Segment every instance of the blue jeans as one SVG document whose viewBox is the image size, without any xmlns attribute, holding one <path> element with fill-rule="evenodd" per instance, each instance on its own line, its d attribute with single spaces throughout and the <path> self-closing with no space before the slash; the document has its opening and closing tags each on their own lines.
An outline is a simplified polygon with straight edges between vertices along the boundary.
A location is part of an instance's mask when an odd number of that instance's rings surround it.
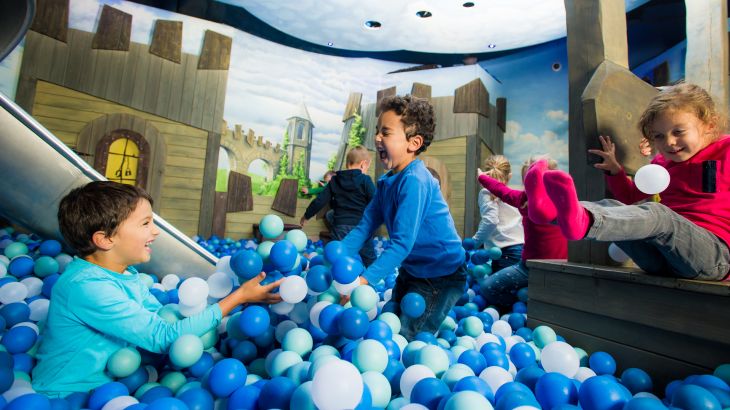
<svg viewBox="0 0 730 410">
<path fill-rule="evenodd" d="M 422 278 L 414 277 L 401 266 L 393 291 L 392 300 L 395 304 L 396 312 L 400 315 L 401 325 L 400 334 L 410 341 L 420 332 L 435 333 L 451 309 L 465 291 L 467 266 L 463 264 L 452 274 L 440 277 Z M 400 313 L 400 303 L 403 297 L 409 292 L 414 292 L 423 296 L 426 302 L 426 309 L 423 315 L 417 318 L 411 318 Z"/>
<path fill-rule="evenodd" d="M 730 252 L 727 245 L 711 232 L 697 225 L 660 203 L 648 202 L 638 205 L 626 205 L 613 199 L 606 199 L 596 202 L 580 202 L 592 214 L 594 221 L 585 238 L 603 241 L 612 241 L 628 255 L 643 270 L 648 274 L 702 280 L 721 280 L 726 277 L 730 266 Z"/>
<path fill-rule="evenodd" d="M 523 249 L 523 244 L 518 244 L 501 248 L 502 254 L 501 258 L 497 260 L 492 261 L 492 271 L 496 272 L 505 268 L 516 264 L 520 262 L 521 260 Z"/>
<path fill-rule="evenodd" d="M 517 291 L 527 286 L 528 282 L 529 269 L 521 259 L 519 262 L 498 271 L 490 275 L 479 281 L 480 291 L 487 304 L 493 304 L 500 310 L 509 307 L 517 301 Z"/>
</svg>

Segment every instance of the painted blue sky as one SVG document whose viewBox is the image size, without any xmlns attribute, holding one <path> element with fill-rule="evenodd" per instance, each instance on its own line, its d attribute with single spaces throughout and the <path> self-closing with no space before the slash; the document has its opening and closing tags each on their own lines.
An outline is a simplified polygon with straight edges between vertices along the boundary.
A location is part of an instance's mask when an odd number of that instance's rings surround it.
<svg viewBox="0 0 730 410">
<path fill-rule="evenodd" d="M 300 102 L 305 103 L 315 125 L 310 178 L 317 179 L 324 173 L 327 161 L 337 149 L 342 129 L 341 118 L 349 93 L 354 91 L 363 93 L 363 103 L 374 102 L 376 91 L 397 82 L 401 93 L 408 92 L 414 77 L 410 75 L 387 76 L 386 73 L 411 65 L 368 59 L 354 59 L 319 55 L 278 45 L 226 26 L 119 0 L 71 0 L 70 27 L 87 31 L 94 31 L 102 5 L 107 4 L 133 15 L 132 41 L 149 44 L 155 19 L 170 19 L 183 21 L 183 52 L 199 54 L 205 30 L 210 29 L 234 38 L 224 117 L 230 127 L 237 123 L 276 143 L 282 140 L 288 117 L 295 113 Z M 505 153 L 516 169 L 530 155 L 547 153 L 557 160 L 562 168 L 567 169 L 567 69 L 553 71 L 552 64 L 557 62 L 566 67 L 565 42 L 558 40 L 538 49 L 487 62 L 481 64 L 497 81 L 487 75 L 477 67 L 456 67 L 430 71 L 418 75 L 428 77 L 425 82 L 433 85 L 433 96 L 444 95 L 473 78 L 482 78 L 490 91 L 490 100 L 504 95 L 508 101 L 508 128 L 505 138 Z M 0 65 L 1 91 L 13 96 L 22 54 L 21 45 Z M 517 174 L 512 184 L 520 184 Z"/>
</svg>

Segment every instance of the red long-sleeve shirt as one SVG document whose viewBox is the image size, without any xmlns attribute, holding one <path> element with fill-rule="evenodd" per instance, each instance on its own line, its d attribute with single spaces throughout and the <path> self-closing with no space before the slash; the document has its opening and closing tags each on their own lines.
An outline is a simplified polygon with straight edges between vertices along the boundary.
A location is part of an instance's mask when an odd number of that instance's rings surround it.
<svg viewBox="0 0 730 410">
<path fill-rule="evenodd" d="M 529 219 L 526 206 L 527 198 L 524 191 L 516 190 L 511 189 L 501 182 L 486 175 L 480 175 L 479 180 L 480 184 L 494 195 L 499 198 L 504 202 L 517 208 L 523 217 L 522 219 L 524 235 L 524 244 L 522 256 L 523 261 L 530 259 L 567 259 L 567 240 L 562 234 L 558 226 L 551 224 L 536 224 Z"/>
<path fill-rule="evenodd" d="M 666 168 L 670 175 L 670 183 L 666 190 L 660 193 L 661 203 L 699 226 L 708 230 L 723 240 L 726 244 L 730 244 L 730 135 L 725 135 L 696 154 L 691 158 L 682 162 L 669 161 L 659 154 L 651 162 Z M 617 175 L 606 177 L 609 189 L 616 199 L 626 204 L 630 204 L 649 197 L 640 191 L 622 169 Z M 706 161 L 715 161 L 716 168 L 714 172 L 703 171 Z M 715 192 L 703 192 L 703 182 L 707 185 L 714 178 Z"/>
</svg>

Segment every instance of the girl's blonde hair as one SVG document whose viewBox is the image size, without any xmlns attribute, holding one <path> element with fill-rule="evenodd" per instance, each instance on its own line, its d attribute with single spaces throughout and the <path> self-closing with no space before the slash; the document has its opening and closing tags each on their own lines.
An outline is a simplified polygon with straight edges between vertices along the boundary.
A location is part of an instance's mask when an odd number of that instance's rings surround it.
<svg viewBox="0 0 730 410">
<path fill-rule="evenodd" d="M 485 174 L 506 184 L 508 182 L 511 172 L 511 166 L 507 158 L 502 155 L 491 155 L 484 160 L 483 166 L 483 170 Z"/>
<path fill-rule="evenodd" d="M 706 124 L 714 124 L 715 128 L 713 140 L 718 138 L 725 129 L 726 124 L 726 120 L 724 115 L 717 111 L 714 101 L 707 91 L 701 87 L 694 84 L 686 83 L 678 83 L 678 84 L 662 87 L 659 92 L 651 101 L 640 118 L 638 126 L 644 137 L 653 143 L 654 137 L 651 132 L 651 128 L 657 116 L 668 111 L 685 111 L 693 114 L 701 121 Z"/>
<path fill-rule="evenodd" d="M 553 170 L 557 169 L 558 166 L 557 161 L 551 158 L 548 155 L 545 154 L 541 155 L 535 155 L 530 157 L 523 163 L 521 171 L 522 179 L 524 180 L 525 175 L 530 166 L 534 163 L 541 160 L 546 160 L 548 163 L 548 169 Z"/>
</svg>

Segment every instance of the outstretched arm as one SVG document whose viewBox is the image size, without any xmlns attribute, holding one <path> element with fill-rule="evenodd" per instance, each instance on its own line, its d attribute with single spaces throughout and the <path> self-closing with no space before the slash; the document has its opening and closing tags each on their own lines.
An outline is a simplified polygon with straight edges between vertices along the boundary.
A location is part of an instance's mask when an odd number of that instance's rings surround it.
<svg viewBox="0 0 730 410">
<path fill-rule="evenodd" d="M 485 174 L 479 170 L 478 180 L 481 185 L 494 195 L 499 198 L 504 202 L 518 209 L 523 207 L 527 200 L 526 195 L 524 191 L 514 190 L 508 187 L 503 183 Z"/>
<path fill-rule="evenodd" d="M 610 136 L 598 136 L 602 146 L 602 150 L 594 149 L 587 150 L 588 152 L 599 156 L 603 159 L 603 163 L 598 163 L 593 166 L 606 172 L 606 180 L 610 191 L 616 199 L 626 204 L 631 204 L 650 197 L 650 195 L 643 193 L 637 188 L 632 180 L 628 178 L 623 168 L 616 158 L 616 149 L 615 145 L 611 140 Z M 646 145 L 643 139 L 640 147 L 643 156 L 646 149 Z"/>
</svg>

